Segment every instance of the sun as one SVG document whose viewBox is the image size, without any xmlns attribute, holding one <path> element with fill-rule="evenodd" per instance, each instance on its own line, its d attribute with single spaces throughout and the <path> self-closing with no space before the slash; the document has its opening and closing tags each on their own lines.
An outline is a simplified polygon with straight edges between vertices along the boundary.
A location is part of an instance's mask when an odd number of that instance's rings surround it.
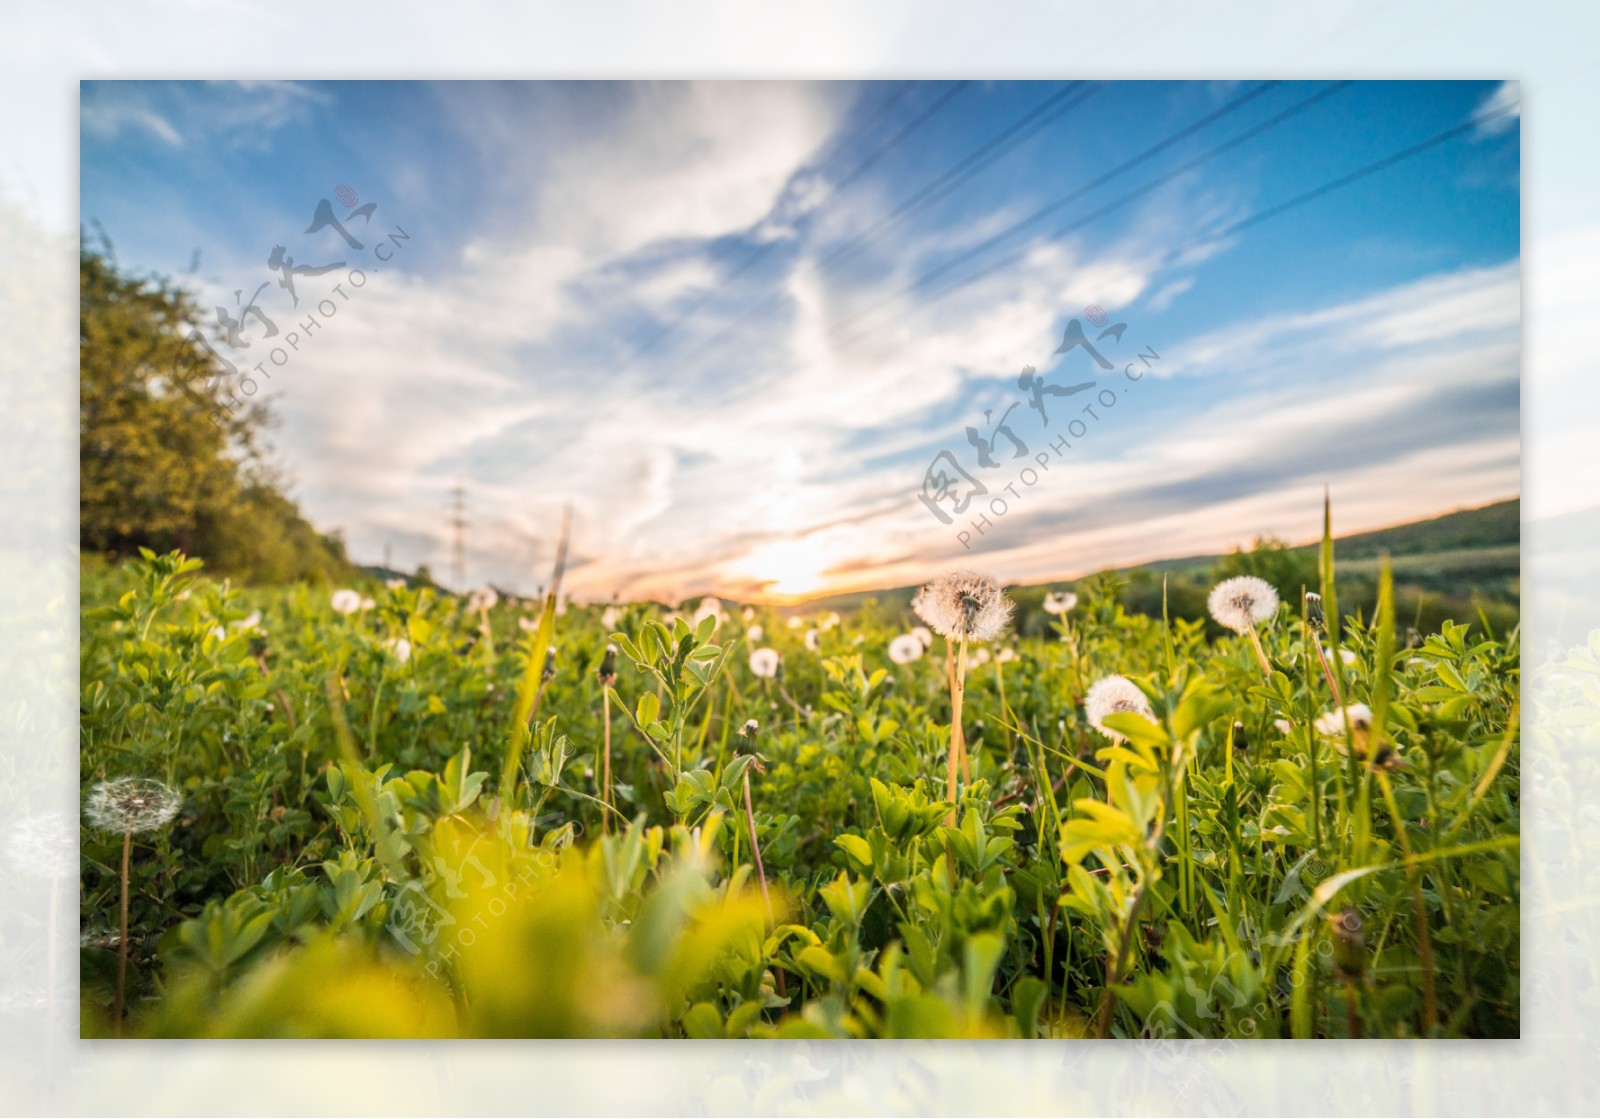
<svg viewBox="0 0 1600 1119">
<path fill-rule="evenodd" d="M 745 565 L 755 579 L 764 585 L 767 592 L 777 596 L 794 597 L 812 593 L 824 585 L 823 574 L 828 562 L 827 550 L 822 540 L 814 537 L 792 540 L 775 540 L 758 546 L 749 553 Z"/>
</svg>

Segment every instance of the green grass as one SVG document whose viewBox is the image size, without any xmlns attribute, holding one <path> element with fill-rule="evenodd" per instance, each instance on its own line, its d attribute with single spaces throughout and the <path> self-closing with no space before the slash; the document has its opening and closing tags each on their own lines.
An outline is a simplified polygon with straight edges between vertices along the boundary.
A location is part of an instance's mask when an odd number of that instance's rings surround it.
<svg viewBox="0 0 1600 1119">
<path fill-rule="evenodd" d="M 1211 636 L 1202 622 L 1128 612 L 1111 580 L 1089 581 L 1074 612 L 1045 626 L 1036 611 L 967 673 L 962 724 L 971 766 L 952 804 L 945 795 L 951 705 L 942 640 L 912 664 L 890 664 L 886 646 L 915 621 L 893 602 L 864 600 L 832 628 L 816 610 L 795 630 L 773 609 L 691 624 L 647 603 L 625 607 L 609 629 L 594 606 L 552 613 L 501 604 L 481 614 L 438 590 L 364 586 L 373 607 L 341 617 L 324 588 L 234 589 L 156 558 L 84 570 L 81 678 L 83 786 L 127 775 L 163 780 L 184 795 L 179 820 L 131 840 L 126 1034 L 156 1036 L 1072 1037 L 1515 1036 L 1519 1033 L 1518 641 L 1514 626 L 1489 637 L 1453 622 L 1407 647 L 1403 601 L 1375 572 L 1377 627 L 1344 610 L 1340 693 L 1373 708 L 1374 726 L 1317 733 L 1331 691 L 1297 608 L 1287 604 L 1261 631 L 1270 677 L 1244 638 Z M 83 835 L 83 1029 L 112 1034 L 122 835 Z M 1139 684 L 1155 717 L 1111 716 L 1122 745 L 1088 725 L 1082 699 L 1095 680 L 1115 672 Z M 784 658 L 776 680 L 751 673 L 749 625 Z M 1365 575 L 1340 555 L 1339 599 Z M 598 674 L 609 641 L 621 646 L 612 682 Z"/>
</svg>

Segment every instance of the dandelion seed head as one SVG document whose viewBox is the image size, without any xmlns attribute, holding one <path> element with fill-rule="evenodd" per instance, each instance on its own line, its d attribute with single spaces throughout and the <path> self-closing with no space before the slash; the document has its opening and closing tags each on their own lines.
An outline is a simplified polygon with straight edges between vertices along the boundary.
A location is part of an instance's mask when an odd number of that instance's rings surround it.
<svg viewBox="0 0 1600 1119">
<path fill-rule="evenodd" d="M 405 588 L 406 584 L 406 580 L 402 578 L 390 578 L 385 581 L 386 588 L 392 591 L 397 591 Z"/>
<path fill-rule="evenodd" d="M 467 604 L 469 610 L 478 611 L 492 609 L 499 601 L 498 592 L 488 585 L 475 589 L 469 596 Z"/>
<path fill-rule="evenodd" d="M 4 848 L 7 861 L 20 872 L 34 878 L 49 880 L 67 876 L 75 867 L 77 856 L 77 827 L 63 813 L 43 813 L 17 819 L 8 830 Z"/>
<path fill-rule="evenodd" d="M 720 624 L 723 614 L 722 604 L 719 599 L 713 596 L 707 596 L 702 598 L 693 616 L 693 623 L 696 628 L 708 616 L 716 619 L 713 630 Z"/>
<path fill-rule="evenodd" d="M 1325 625 L 1325 618 L 1323 612 L 1323 604 L 1321 595 L 1315 592 L 1306 592 L 1305 599 L 1307 620 L 1314 629 L 1321 630 Z"/>
<path fill-rule="evenodd" d="M 996 653 L 995 658 L 998 663 L 1005 663 L 1013 661 L 1017 659 L 1017 653 L 1015 649 L 1009 646 L 1001 647 Z"/>
<path fill-rule="evenodd" d="M 759 731 L 759 724 L 756 719 L 752 718 L 747 720 L 740 730 L 740 736 L 747 738 L 752 738 L 756 736 Z"/>
<path fill-rule="evenodd" d="M 614 631 L 620 618 L 620 610 L 615 606 L 608 606 L 602 614 L 601 619 L 601 625 L 609 631 Z"/>
<path fill-rule="evenodd" d="M 1323 736 L 1336 738 L 1344 735 L 1345 727 L 1344 716 L 1348 714 L 1350 727 L 1353 732 L 1363 734 L 1370 728 L 1373 716 L 1371 710 L 1366 704 L 1356 703 L 1324 713 L 1318 717 L 1314 724 L 1316 731 Z"/>
<path fill-rule="evenodd" d="M 332 608 L 341 615 L 350 615 L 361 608 L 362 595 L 353 589 L 343 588 L 334 592 L 331 597 Z"/>
<path fill-rule="evenodd" d="M 182 797 L 177 791 L 159 781 L 133 778 L 122 778 L 95 785 L 85 802 L 84 812 L 91 826 L 106 832 L 119 833 L 130 831 L 137 833 L 157 830 L 169 824 L 176 816 L 182 804 Z"/>
<path fill-rule="evenodd" d="M 1209 594 L 1208 609 L 1212 617 L 1221 625 L 1240 634 L 1247 633 L 1260 623 L 1274 617 L 1280 600 L 1275 589 L 1264 580 L 1254 576 L 1245 575 L 1228 579 L 1216 585 Z"/>
<path fill-rule="evenodd" d="M 973 642 L 988 642 L 999 636 L 1009 622 L 1014 605 L 1005 595 L 999 584 L 990 577 L 968 571 L 958 571 L 941 576 L 923 587 L 913 605 L 919 617 L 934 631 L 950 639 L 964 638 Z"/>
<path fill-rule="evenodd" d="M 787 626 L 792 630 L 799 630 L 804 624 L 803 619 L 798 616 L 792 616 L 787 619 Z"/>
<path fill-rule="evenodd" d="M 1153 721 L 1153 712 L 1147 697 L 1133 682 L 1120 675 L 1111 675 L 1098 680 L 1090 689 L 1085 699 L 1085 708 L 1090 725 L 1115 742 L 1126 741 L 1126 735 L 1105 725 L 1104 721 L 1108 716 L 1118 713 L 1135 713 Z"/>
<path fill-rule="evenodd" d="M 1043 604 L 1043 609 L 1048 613 L 1055 615 L 1064 615 L 1077 605 L 1078 597 L 1074 592 L 1051 592 L 1046 595 Z"/>
<path fill-rule="evenodd" d="M 1347 666 L 1354 665 L 1358 662 L 1358 656 L 1353 650 L 1346 648 L 1340 648 L 1339 653 L 1339 658 L 1342 664 Z M 1332 658 L 1332 651 L 1325 647 L 1323 647 L 1324 656 L 1328 658 Z"/>
<path fill-rule="evenodd" d="M 781 658 L 777 651 L 769 647 L 763 647 L 752 651 L 749 658 L 749 665 L 753 674 L 760 678 L 772 678 L 776 676 L 781 662 Z"/>
<path fill-rule="evenodd" d="M 925 650 L 931 648 L 934 638 L 932 631 L 925 626 L 918 626 L 914 627 L 909 631 L 912 636 L 916 637 L 923 646 Z"/>
<path fill-rule="evenodd" d="M 764 629 L 760 624 L 750 625 L 746 635 L 749 641 L 754 642 L 761 642 L 764 638 Z"/>
<path fill-rule="evenodd" d="M 813 651 L 819 651 L 821 646 L 821 635 L 818 629 L 809 629 L 805 635 L 804 642 L 807 649 Z"/>
<path fill-rule="evenodd" d="M 401 637 L 394 641 L 391 647 L 393 654 L 401 664 L 409 663 L 412 651 L 411 643 L 407 638 Z"/>
<path fill-rule="evenodd" d="M 915 634 L 908 633 L 897 636 L 889 643 L 887 654 L 892 663 L 899 664 L 907 664 L 921 658 L 925 651 L 925 647 L 922 642 Z"/>
</svg>

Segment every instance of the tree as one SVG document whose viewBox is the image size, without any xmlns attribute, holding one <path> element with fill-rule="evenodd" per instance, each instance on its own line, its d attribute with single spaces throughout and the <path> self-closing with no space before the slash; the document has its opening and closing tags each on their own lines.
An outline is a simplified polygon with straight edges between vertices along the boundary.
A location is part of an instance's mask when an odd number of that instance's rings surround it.
<svg viewBox="0 0 1600 1119">
<path fill-rule="evenodd" d="M 1238 549 L 1221 559 L 1214 572 L 1214 582 L 1238 575 L 1254 575 L 1270 583 L 1285 602 L 1298 603 L 1302 588 L 1315 590 L 1318 585 L 1317 567 L 1310 549 L 1293 547 L 1278 538 L 1267 536 L 1257 538 L 1248 552 Z"/>
<path fill-rule="evenodd" d="M 282 494 L 261 450 L 260 435 L 271 419 L 264 404 L 234 397 L 223 364 L 200 335 L 200 314 L 190 294 L 161 278 L 134 277 L 119 268 L 106 241 L 80 250 L 80 547 L 85 551 L 125 557 L 144 545 L 160 552 L 175 548 L 206 559 L 214 569 L 259 581 L 332 577 L 349 571 L 343 550 L 304 521 L 294 503 Z"/>
</svg>

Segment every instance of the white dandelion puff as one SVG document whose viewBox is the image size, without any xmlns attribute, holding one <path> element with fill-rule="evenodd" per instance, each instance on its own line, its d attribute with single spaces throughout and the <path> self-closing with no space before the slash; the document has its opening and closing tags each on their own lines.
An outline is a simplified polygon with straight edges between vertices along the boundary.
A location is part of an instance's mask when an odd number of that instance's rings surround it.
<svg viewBox="0 0 1600 1119">
<path fill-rule="evenodd" d="M 1045 612 L 1055 615 L 1064 615 L 1077 605 L 1078 597 L 1074 592 L 1051 592 L 1046 594 L 1043 604 Z"/>
<path fill-rule="evenodd" d="M 390 578 L 385 581 L 386 588 L 392 591 L 397 591 L 405 588 L 406 584 L 406 580 L 402 578 Z"/>
<path fill-rule="evenodd" d="M 887 654 L 892 663 L 899 664 L 906 664 L 921 658 L 925 651 L 925 647 L 920 639 L 914 634 L 908 633 L 897 636 L 889 643 Z"/>
<path fill-rule="evenodd" d="M 749 665 L 753 674 L 760 678 L 772 678 L 776 676 L 781 662 L 781 658 L 777 651 L 769 647 L 763 647 L 752 651 L 749 658 Z"/>
<path fill-rule="evenodd" d="M 1342 664 L 1349 666 L 1357 664 L 1359 658 L 1353 650 L 1346 648 L 1340 648 L 1339 655 Z M 1331 657 L 1331 651 L 1324 647 L 1324 655 Z"/>
<path fill-rule="evenodd" d="M 719 626 L 723 615 L 722 604 L 718 598 L 711 596 L 707 596 L 701 600 L 693 616 L 693 623 L 696 628 L 707 616 L 716 619 L 713 625 L 713 632 Z"/>
<path fill-rule="evenodd" d="M 92 826 L 103 831 L 116 833 L 153 831 L 164 827 L 175 818 L 182 804 L 182 797 L 177 791 L 158 781 L 145 779 L 123 778 L 94 785 L 85 803 L 84 812 Z"/>
<path fill-rule="evenodd" d="M 840 624 L 842 620 L 840 615 L 836 612 L 830 612 L 822 618 L 819 624 L 820 628 L 825 631 L 835 628 Z"/>
<path fill-rule="evenodd" d="M 601 617 L 601 625 L 610 632 L 615 630 L 620 619 L 620 610 L 614 605 L 606 608 Z"/>
<path fill-rule="evenodd" d="M 1216 585 L 1208 596 L 1208 609 L 1212 617 L 1221 625 L 1237 633 L 1244 634 L 1253 631 L 1255 626 L 1274 617 L 1280 600 L 1275 589 L 1264 580 L 1254 576 L 1245 575 L 1228 579 Z"/>
<path fill-rule="evenodd" d="M 354 613 L 361 608 L 362 598 L 359 592 L 352 589 L 343 588 L 334 592 L 331 597 L 332 608 L 338 613 L 347 616 Z"/>
<path fill-rule="evenodd" d="M 260 625 L 262 618 L 260 611 L 256 610 L 245 618 L 231 623 L 233 628 L 247 632 L 256 630 Z"/>
<path fill-rule="evenodd" d="M 803 618 L 797 616 L 792 616 L 787 619 L 787 626 L 792 630 L 799 630 L 804 624 Z"/>
<path fill-rule="evenodd" d="M 376 606 L 376 601 L 371 597 L 363 597 L 360 602 L 360 609 L 364 611 L 372 609 Z"/>
<path fill-rule="evenodd" d="M 5 853 L 8 862 L 20 872 L 31 877 L 48 880 L 64 877 L 77 865 L 77 827 L 63 813 L 44 813 L 17 819 L 10 828 L 5 841 Z"/>
<path fill-rule="evenodd" d="M 1317 718 L 1314 724 L 1316 731 L 1321 735 L 1332 738 L 1342 737 L 1345 729 L 1345 716 L 1347 713 L 1352 732 L 1362 733 L 1370 728 L 1373 716 L 1371 709 L 1365 704 L 1357 703 L 1324 713 Z"/>
<path fill-rule="evenodd" d="M 394 641 L 391 646 L 391 650 L 399 663 L 404 664 L 409 662 L 412 651 L 411 642 L 406 638 L 402 637 Z"/>
<path fill-rule="evenodd" d="M 925 650 L 931 648 L 934 638 L 932 631 L 925 626 L 916 626 L 909 631 L 912 636 L 916 637 L 923 646 Z"/>
<path fill-rule="evenodd" d="M 750 625 L 746 635 L 749 641 L 754 642 L 761 642 L 764 638 L 764 629 L 760 624 Z"/>
<path fill-rule="evenodd" d="M 821 633 L 816 629 L 809 629 L 805 635 L 804 642 L 807 649 L 813 651 L 819 651 L 821 646 Z"/>
<path fill-rule="evenodd" d="M 476 612 L 491 609 L 499 602 L 499 595 L 491 586 L 483 586 L 472 591 L 467 602 L 468 609 Z"/>
<path fill-rule="evenodd" d="M 745 623 L 749 623 L 754 620 L 756 613 L 753 607 L 747 606 L 742 609 L 741 615 L 742 619 Z"/>
<path fill-rule="evenodd" d="M 986 647 L 979 647 L 974 652 L 973 657 L 976 664 L 987 664 L 991 659 L 991 653 Z"/>
<path fill-rule="evenodd" d="M 1286 737 L 1293 732 L 1293 725 L 1289 720 L 1280 718 L 1273 721 L 1275 728 Z"/>
<path fill-rule="evenodd" d="M 1090 688 L 1085 700 L 1086 713 L 1091 726 L 1115 742 L 1126 741 L 1126 735 L 1105 725 L 1104 721 L 1108 716 L 1118 713 L 1135 713 L 1153 721 L 1153 714 L 1148 698 L 1133 682 L 1120 675 L 1112 675 L 1100 679 Z"/>
<path fill-rule="evenodd" d="M 996 654 L 996 661 L 1000 663 L 1005 663 L 1013 661 L 1017 659 L 1017 651 L 1008 645 L 999 649 Z"/>
<path fill-rule="evenodd" d="M 972 572 L 960 571 L 941 576 L 924 586 L 914 604 L 917 614 L 933 630 L 951 640 L 962 639 L 980 643 L 992 640 L 1005 629 L 1014 606 L 993 578 Z"/>
<path fill-rule="evenodd" d="M 538 627 L 538 623 L 535 619 L 524 616 L 517 619 L 518 626 L 521 631 L 530 633 L 536 631 Z"/>
</svg>

